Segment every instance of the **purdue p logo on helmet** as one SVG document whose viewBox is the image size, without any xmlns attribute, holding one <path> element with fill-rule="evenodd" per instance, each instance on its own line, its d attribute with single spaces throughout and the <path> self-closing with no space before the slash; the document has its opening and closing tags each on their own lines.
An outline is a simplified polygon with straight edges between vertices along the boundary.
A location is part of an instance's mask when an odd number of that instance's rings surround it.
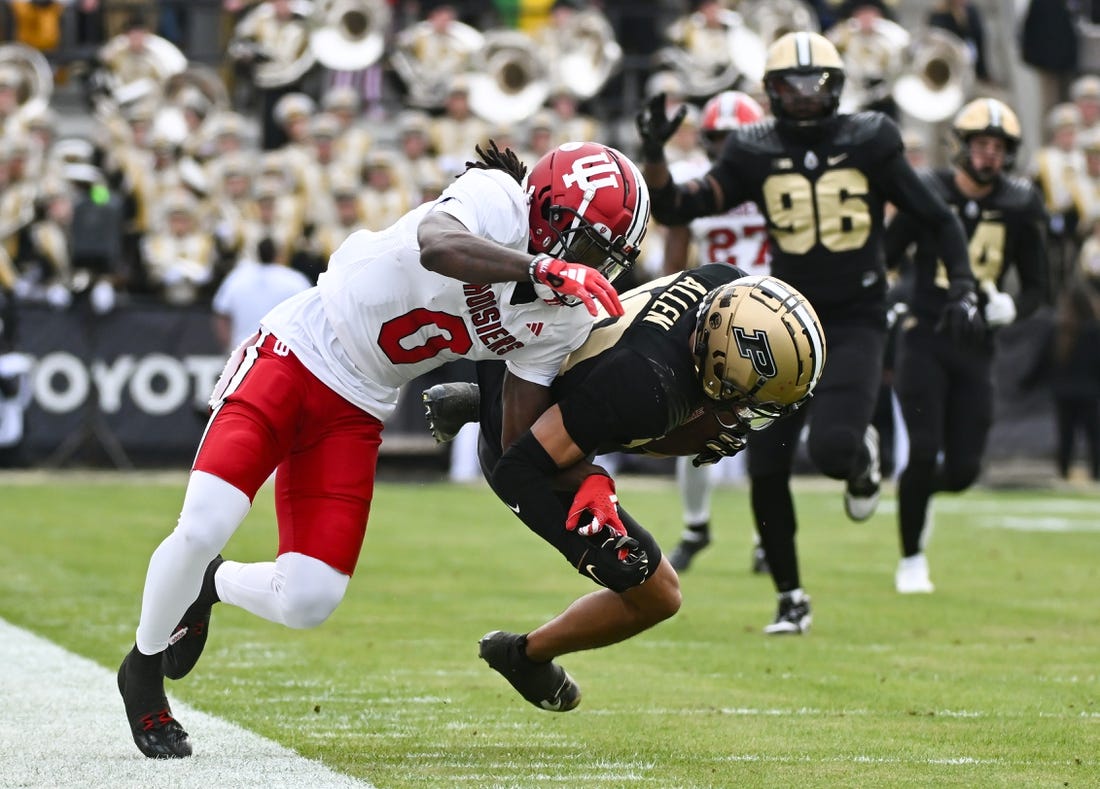
<svg viewBox="0 0 1100 789">
<path fill-rule="evenodd" d="M 819 379 L 825 362 L 826 350 L 824 334 L 818 317 L 806 298 L 784 281 L 768 276 L 750 276 L 738 279 L 712 291 L 700 305 L 695 344 L 696 368 L 705 393 L 712 400 L 746 408 L 745 421 L 752 426 L 761 426 L 798 408 L 811 394 Z M 758 425 L 753 423 L 753 416 L 763 419 Z"/>
</svg>

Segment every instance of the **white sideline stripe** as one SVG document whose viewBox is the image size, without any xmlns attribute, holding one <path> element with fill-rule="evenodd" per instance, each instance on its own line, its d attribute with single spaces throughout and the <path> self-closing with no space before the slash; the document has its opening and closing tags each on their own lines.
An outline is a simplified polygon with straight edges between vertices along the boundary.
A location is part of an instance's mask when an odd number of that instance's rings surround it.
<svg viewBox="0 0 1100 789">
<path fill-rule="evenodd" d="M 180 789 L 203 789 L 237 787 L 355 789 L 374 789 L 371 785 L 333 771 L 282 746 L 234 724 L 175 702 L 172 711 L 183 721 L 194 742 L 195 756 L 183 760 L 149 760 L 136 749 L 127 726 L 114 672 L 0 619 L 0 758 L 0 785 L 57 789 L 64 787 L 108 787 L 116 788 L 164 786 Z"/>
</svg>

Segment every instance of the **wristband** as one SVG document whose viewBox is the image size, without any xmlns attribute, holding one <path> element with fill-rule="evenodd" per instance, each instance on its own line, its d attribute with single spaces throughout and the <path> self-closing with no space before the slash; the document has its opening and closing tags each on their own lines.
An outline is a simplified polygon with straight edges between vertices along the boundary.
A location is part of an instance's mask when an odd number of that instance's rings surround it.
<svg viewBox="0 0 1100 789">
<path fill-rule="evenodd" d="M 539 284 L 547 284 L 537 279 L 536 275 L 537 267 L 544 261 L 554 259 L 550 254 L 541 253 L 536 255 L 531 259 L 528 270 L 529 279 L 532 283 Z"/>
</svg>

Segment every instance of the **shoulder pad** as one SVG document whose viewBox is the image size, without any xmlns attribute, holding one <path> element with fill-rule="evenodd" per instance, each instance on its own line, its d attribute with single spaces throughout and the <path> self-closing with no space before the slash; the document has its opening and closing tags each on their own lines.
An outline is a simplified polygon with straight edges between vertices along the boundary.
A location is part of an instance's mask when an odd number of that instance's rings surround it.
<svg viewBox="0 0 1100 789">
<path fill-rule="evenodd" d="M 938 195 L 945 198 L 945 200 L 949 198 L 953 190 L 953 180 L 954 176 L 953 171 L 948 168 L 920 168 L 915 170 L 922 182 Z"/>
<path fill-rule="evenodd" d="M 783 154 L 784 146 L 776 131 L 776 122 L 774 118 L 768 118 L 763 120 L 734 129 L 730 136 L 734 141 L 732 147 L 738 149 L 755 152 L 764 152 L 775 155 Z"/>
<path fill-rule="evenodd" d="M 1044 201 L 1034 182 L 1021 176 L 1013 175 L 1005 175 L 1002 180 L 1002 188 L 999 197 L 1005 209 L 1026 211 L 1040 214 L 1043 210 Z"/>
<path fill-rule="evenodd" d="M 882 152 L 886 153 L 892 149 L 903 150 L 900 132 L 896 124 L 885 114 L 875 111 L 864 111 L 855 114 L 839 116 L 840 122 L 835 140 L 836 144 L 853 145 L 864 145 L 870 143 L 882 147 Z"/>
<path fill-rule="evenodd" d="M 724 263 L 710 263 L 688 270 L 706 280 L 713 287 L 717 287 L 747 275 L 744 271 L 734 266 Z"/>
</svg>

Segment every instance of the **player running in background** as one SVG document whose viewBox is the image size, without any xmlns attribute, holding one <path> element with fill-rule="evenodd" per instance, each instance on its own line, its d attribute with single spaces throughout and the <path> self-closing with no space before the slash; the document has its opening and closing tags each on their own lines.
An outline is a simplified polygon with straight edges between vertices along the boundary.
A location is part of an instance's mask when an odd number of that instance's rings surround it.
<svg viewBox="0 0 1100 789">
<path fill-rule="evenodd" d="M 504 435 L 516 438 L 550 402 L 549 386 L 563 360 L 587 338 L 598 303 L 613 316 L 623 311 L 608 278 L 632 266 L 649 217 L 648 194 L 636 166 L 618 151 L 596 143 L 569 143 L 543 156 L 529 174 L 512 152 L 492 146 L 433 202 L 422 204 L 383 232 L 353 232 L 337 250 L 317 285 L 275 307 L 231 357 L 211 399 L 212 413 L 193 465 L 177 527 L 155 550 L 149 563 L 135 644 L 118 669 L 118 683 L 135 744 L 148 758 L 189 757 L 192 744 L 167 703 L 163 679 L 186 676 L 199 658 L 208 634 L 212 604 L 223 601 L 290 628 L 311 628 L 325 621 L 344 596 L 364 539 L 383 424 L 396 406 L 401 385 L 452 359 L 505 360 Z M 219 553 L 247 514 L 258 489 L 276 469 L 275 496 L 280 545 L 274 562 L 244 563 L 222 560 Z"/>
<path fill-rule="evenodd" d="M 737 267 L 750 275 L 767 275 L 770 269 L 766 221 L 756 204 L 750 201 L 734 207 L 722 214 L 695 218 L 690 224 L 670 227 L 666 230 L 664 262 L 666 274 L 689 268 L 694 253 L 696 264 L 722 263 Z M 672 566 L 681 573 L 687 570 L 695 555 L 710 544 L 711 503 L 716 469 L 694 465 L 683 455 L 676 460 L 676 476 L 683 508 L 684 529 L 679 543 L 669 556 Z M 740 91 L 724 91 L 708 100 L 701 113 L 699 134 L 710 163 L 717 161 L 723 142 L 733 129 L 762 120 L 765 112 L 752 97 Z M 688 160 L 670 163 L 669 170 L 674 181 L 681 183 L 704 176 L 710 165 Z M 757 535 L 752 564 L 754 571 L 767 572 Z M 745 454 L 723 461 L 722 465 L 737 464 L 743 473 Z"/>
<path fill-rule="evenodd" d="M 802 292 L 818 312 L 829 340 L 830 361 L 811 404 L 769 430 L 752 436 L 749 464 L 753 513 L 779 599 L 775 620 L 764 629 L 768 634 L 803 633 L 811 623 L 810 602 L 802 587 L 795 546 L 796 519 L 790 484 L 793 457 L 804 422 L 809 418 L 808 451 L 820 472 L 845 482 L 845 510 L 854 521 L 870 518 L 877 504 L 880 484 L 877 437 L 870 421 L 880 385 L 885 336 L 886 282 L 882 248 L 885 203 L 891 202 L 912 215 L 935 242 L 953 283 L 942 314 L 944 329 L 961 336 L 980 327 L 962 227 L 942 199 L 919 178 L 905 159 L 899 128 L 882 113 L 837 114 L 845 73 L 835 46 L 818 34 L 798 32 L 784 35 L 769 47 L 763 82 L 774 118 L 734 130 L 726 139 L 717 162 L 704 177 L 680 185 L 671 180 L 662 148 L 682 116 L 667 117 L 662 96 L 644 106 L 637 119 L 655 218 L 668 225 L 685 224 L 698 217 L 723 213 L 749 199 L 759 204 L 768 219 L 773 273 Z"/>
<path fill-rule="evenodd" d="M 951 124 L 957 148 L 952 166 L 927 173 L 927 181 L 958 214 L 969 239 L 970 266 L 977 281 L 985 331 L 971 343 L 957 343 L 934 329 L 948 295 L 949 281 L 937 261 L 939 250 L 923 228 L 909 216 L 901 213 L 886 231 L 887 263 L 899 266 L 910 246 L 916 244 L 914 285 L 907 316 L 902 319 L 895 383 L 909 437 L 909 459 L 898 485 L 898 518 L 902 556 L 894 578 L 898 593 L 929 593 L 934 590 L 924 549 L 930 528 L 929 503 L 935 492 L 959 492 L 968 489 L 978 477 L 993 416 L 994 399 L 993 378 L 994 338 L 997 329 L 1034 312 L 1047 298 L 1047 266 L 1042 195 L 1028 179 L 1007 175 L 1021 143 L 1021 128 L 1014 111 L 998 99 L 980 98 L 966 104 Z M 1001 290 L 1012 268 L 1020 285 L 1016 299 Z"/>
<path fill-rule="evenodd" d="M 482 468 L 494 491 L 531 530 L 556 548 L 575 570 L 604 588 L 583 596 L 551 620 L 525 634 L 494 630 L 480 640 L 480 655 L 533 705 L 558 712 L 574 708 L 580 701 L 580 689 L 553 659 L 571 652 L 601 647 L 624 640 L 674 615 L 681 604 L 678 577 L 650 533 L 618 505 L 614 482 L 604 469 L 590 462 L 594 454 L 623 450 L 665 455 L 693 455 L 697 464 L 710 464 L 739 451 L 749 430 L 761 430 L 798 409 L 810 395 L 824 367 L 826 348 L 819 322 L 806 300 L 785 283 L 771 277 L 741 277 L 739 269 L 724 265 L 707 265 L 632 289 L 621 297 L 626 316 L 598 322 L 585 344 L 568 358 L 553 386 L 555 402 L 515 444 L 500 436 L 500 364 L 479 363 Z M 439 391 L 444 385 L 425 392 L 429 419 L 438 435 Z"/>
</svg>

